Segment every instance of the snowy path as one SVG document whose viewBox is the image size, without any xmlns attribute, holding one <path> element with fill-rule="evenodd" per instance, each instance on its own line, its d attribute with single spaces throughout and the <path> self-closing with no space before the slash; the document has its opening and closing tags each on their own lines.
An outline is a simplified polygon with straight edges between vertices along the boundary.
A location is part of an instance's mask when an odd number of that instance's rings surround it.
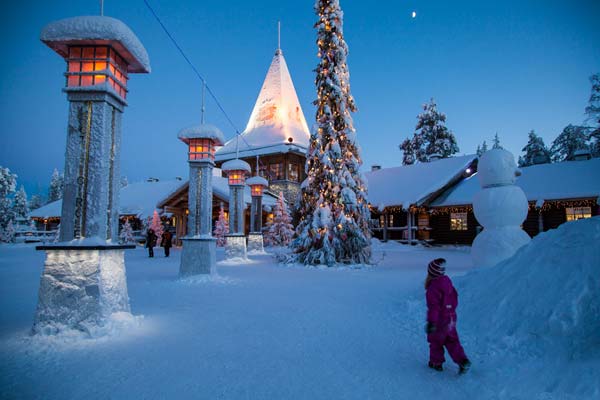
<svg viewBox="0 0 600 400">
<path fill-rule="evenodd" d="M 184 282 L 176 281 L 180 252 L 176 250 L 169 260 L 162 257 L 147 259 L 142 248 L 127 252 L 128 285 L 133 315 L 144 316 L 135 326 L 114 333 L 107 338 L 82 340 L 32 339 L 27 336 L 35 308 L 44 254 L 25 246 L 2 246 L 0 252 L 0 397 L 57 399 L 74 398 L 339 399 L 438 398 L 443 394 L 444 399 L 503 398 L 532 398 L 513 393 L 489 366 L 484 369 L 478 354 L 470 347 L 472 332 L 459 324 L 466 350 L 475 363 L 471 374 L 459 377 L 453 364 L 448 361 L 442 374 L 426 369 L 428 349 L 422 329 L 424 317 L 422 285 L 427 261 L 439 255 L 449 260 L 449 276 L 460 275 L 470 268 L 470 257 L 464 249 L 411 249 L 391 243 L 377 249 L 376 259 L 384 248 L 387 255 L 379 267 L 360 270 L 324 270 L 276 266 L 270 256 L 251 256 L 255 264 L 219 267 L 219 279 Z"/>
</svg>

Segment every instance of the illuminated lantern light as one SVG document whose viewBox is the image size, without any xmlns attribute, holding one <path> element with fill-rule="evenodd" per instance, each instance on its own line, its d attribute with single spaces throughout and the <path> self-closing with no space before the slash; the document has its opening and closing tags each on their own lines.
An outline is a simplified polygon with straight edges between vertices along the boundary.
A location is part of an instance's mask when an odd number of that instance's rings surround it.
<svg viewBox="0 0 600 400">
<path fill-rule="evenodd" d="M 221 146 L 225 142 L 223 134 L 217 127 L 209 124 L 203 124 L 187 128 L 179 132 L 178 137 L 179 139 L 188 145 L 188 161 L 209 161 L 213 163 L 216 149 L 216 146 Z"/>
<path fill-rule="evenodd" d="M 229 185 L 245 185 L 246 175 L 250 174 L 251 170 L 250 165 L 244 161 L 239 159 L 235 159 L 226 162 L 223 164 L 221 169 L 226 173 L 228 177 L 228 181 Z"/>
<path fill-rule="evenodd" d="M 268 187 L 268 182 L 266 179 L 259 176 L 255 176 L 250 178 L 245 182 L 250 186 L 251 190 L 251 195 L 254 197 L 261 197 L 263 194 L 265 188 Z"/>
<path fill-rule="evenodd" d="M 73 45 L 68 47 L 67 68 L 66 79 L 67 77 L 67 87 L 87 87 L 108 84 L 121 98 L 126 99 L 127 91 L 128 71 L 128 65 L 124 58 L 120 56 L 116 50 L 110 46 L 85 46 Z"/>
</svg>

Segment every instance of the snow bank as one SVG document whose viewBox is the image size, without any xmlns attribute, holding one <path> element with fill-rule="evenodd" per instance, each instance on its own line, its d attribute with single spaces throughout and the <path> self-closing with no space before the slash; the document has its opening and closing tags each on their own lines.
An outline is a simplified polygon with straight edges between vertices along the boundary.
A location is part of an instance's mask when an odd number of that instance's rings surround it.
<svg viewBox="0 0 600 400">
<path fill-rule="evenodd" d="M 600 241 L 600 216 L 563 224 L 557 229 L 538 235 L 530 244 L 523 247 L 512 257 L 493 267 L 473 272 L 458 281 L 459 291 L 463 297 L 460 301 L 464 308 L 460 313 L 464 323 L 487 338 L 489 343 L 501 342 L 510 347 L 529 348 L 525 343 L 530 343 L 552 357 L 563 350 L 568 358 L 581 356 L 594 350 L 600 350 Z"/>
</svg>

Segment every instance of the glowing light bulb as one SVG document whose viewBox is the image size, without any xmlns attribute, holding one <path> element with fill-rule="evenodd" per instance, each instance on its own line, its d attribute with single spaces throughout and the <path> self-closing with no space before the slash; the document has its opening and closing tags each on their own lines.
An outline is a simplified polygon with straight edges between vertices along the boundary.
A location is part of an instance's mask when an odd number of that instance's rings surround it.
<svg viewBox="0 0 600 400">
<path fill-rule="evenodd" d="M 412 14 L 411 15 L 413 19 L 416 18 L 416 11 L 412 11 Z"/>
</svg>

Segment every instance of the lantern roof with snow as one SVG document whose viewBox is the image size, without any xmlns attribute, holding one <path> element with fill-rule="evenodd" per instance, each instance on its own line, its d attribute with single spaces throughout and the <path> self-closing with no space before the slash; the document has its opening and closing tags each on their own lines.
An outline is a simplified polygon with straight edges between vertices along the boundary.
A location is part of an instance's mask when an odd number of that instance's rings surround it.
<svg viewBox="0 0 600 400">
<path fill-rule="evenodd" d="M 187 144 L 189 143 L 190 139 L 211 139 L 214 143 L 214 145 L 219 146 L 223 145 L 225 141 L 224 136 L 221 130 L 215 126 L 211 124 L 201 124 L 182 129 L 178 134 L 178 138 L 182 141 Z"/>
<path fill-rule="evenodd" d="M 221 170 L 225 172 L 234 171 L 244 171 L 248 173 L 248 175 L 251 171 L 251 166 L 246 162 L 242 160 L 238 159 L 234 159 L 226 162 L 221 166 Z"/>
<path fill-rule="evenodd" d="M 275 53 L 245 130 L 241 134 L 239 140 L 239 157 L 247 157 L 259 155 L 286 152 L 292 150 L 305 153 L 308 147 L 310 136 L 309 130 L 303 113 L 284 57 L 282 52 L 279 48 Z M 222 161 L 236 157 L 236 137 L 226 143 L 216 154 L 216 159 Z"/>
<path fill-rule="evenodd" d="M 42 30 L 40 38 L 43 42 L 63 57 L 67 59 L 69 46 L 82 45 L 110 45 L 127 61 L 127 73 L 149 73 L 151 70 L 148 53 L 140 41 L 127 25 L 114 18 L 103 16 L 80 16 L 78 17 L 68 18 L 49 23 Z"/>
<path fill-rule="evenodd" d="M 264 178 L 260 176 L 254 176 L 246 180 L 246 184 L 252 186 L 261 186 L 268 187 L 268 181 Z"/>
</svg>

